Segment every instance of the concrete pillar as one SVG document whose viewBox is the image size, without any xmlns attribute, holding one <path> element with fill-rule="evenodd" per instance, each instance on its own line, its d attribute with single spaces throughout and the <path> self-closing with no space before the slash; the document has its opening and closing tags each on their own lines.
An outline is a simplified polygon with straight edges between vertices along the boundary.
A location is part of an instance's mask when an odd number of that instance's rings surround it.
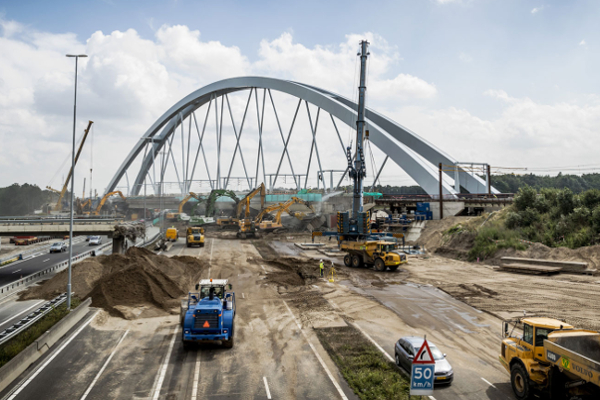
<svg viewBox="0 0 600 400">
<path fill-rule="evenodd" d="M 454 176 L 455 182 L 454 187 L 456 192 L 459 194 L 460 194 L 460 180 L 459 167 L 457 162 L 455 165 L 455 178 Z"/>
<path fill-rule="evenodd" d="M 121 236 L 117 237 L 116 235 L 113 239 L 112 253 L 115 254 L 122 254 L 124 253 L 124 249 L 125 237 Z"/>
</svg>

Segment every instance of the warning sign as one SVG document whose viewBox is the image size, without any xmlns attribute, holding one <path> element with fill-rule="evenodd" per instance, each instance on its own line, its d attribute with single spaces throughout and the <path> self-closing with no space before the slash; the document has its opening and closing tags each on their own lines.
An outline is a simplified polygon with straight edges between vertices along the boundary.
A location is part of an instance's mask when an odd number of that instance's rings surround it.
<svg viewBox="0 0 600 400">
<path fill-rule="evenodd" d="M 209 328 L 210 326 L 209 322 L 207 321 L 205 321 L 205 323 L 203 325 L 204 328 Z"/>
<path fill-rule="evenodd" d="M 434 359 L 431 351 L 428 345 L 428 342 L 425 340 L 423 344 L 417 353 L 414 359 L 413 360 L 413 364 L 435 364 L 435 360 Z"/>
<path fill-rule="evenodd" d="M 423 344 L 412 361 L 411 376 L 410 395 L 432 395 L 434 390 L 434 384 L 435 362 L 433 356 L 426 340 L 425 340 Z"/>
</svg>

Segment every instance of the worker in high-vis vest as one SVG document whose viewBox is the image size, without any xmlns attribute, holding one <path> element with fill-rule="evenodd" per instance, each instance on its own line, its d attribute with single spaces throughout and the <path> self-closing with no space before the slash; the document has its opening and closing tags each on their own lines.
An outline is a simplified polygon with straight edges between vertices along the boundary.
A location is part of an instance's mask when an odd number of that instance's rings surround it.
<svg viewBox="0 0 600 400">
<path fill-rule="evenodd" d="M 319 266 L 320 270 L 320 276 L 323 277 L 324 275 L 324 263 L 322 259 L 321 258 Z"/>
</svg>

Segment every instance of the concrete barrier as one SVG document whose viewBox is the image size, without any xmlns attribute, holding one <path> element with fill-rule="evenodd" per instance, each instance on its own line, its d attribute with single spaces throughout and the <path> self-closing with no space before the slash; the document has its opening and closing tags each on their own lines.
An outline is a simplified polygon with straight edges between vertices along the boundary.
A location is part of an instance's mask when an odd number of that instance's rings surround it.
<svg viewBox="0 0 600 400">
<path fill-rule="evenodd" d="M 17 378 L 33 363 L 37 360 L 45 353 L 76 324 L 88 313 L 92 298 L 88 298 L 75 309 L 16 356 L 6 364 L 0 368 L 0 391 L 4 390 L 9 384 Z"/>
</svg>

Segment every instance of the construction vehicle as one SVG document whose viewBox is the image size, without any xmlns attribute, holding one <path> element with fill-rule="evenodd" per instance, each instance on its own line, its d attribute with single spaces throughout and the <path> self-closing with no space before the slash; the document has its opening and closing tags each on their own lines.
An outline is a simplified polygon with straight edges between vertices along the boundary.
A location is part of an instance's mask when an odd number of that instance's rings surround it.
<svg viewBox="0 0 600 400">
<path fill-rule="evenodd" d="M 239 203 L 239 199 L 233 191 L 217 189 L 213 189 L 209 195 L 206 200 L 206 210 L 205 215 L 208 217 L 213 217 L 216 211 L 215 206 L 216 200 L 221 197 L 225 196 L 230 198 L 234 201 L 236 205 Z"/>
<path fill-rule="evenodd" d="M 256 237 L 256 223 L 250 216 L 250 201 L 258 194 L 260 194 L 261 204 L 261 210 L 264 209 L 264 204 L 266 195 L 266 191 L 264 183 L 260 183 L 262 184 L 249 193 L 241 200 L 239 202 L 236 207 L 236 216 L 238 219 L 238 228 L 237 238 Z"/>
<path fill-rule="evenodd" d="M 173 225 L 170 229 L 169 227 L 166 231 L 165 238 L 168 241 L 176 242 L 177 241 L 179 236 L 178 234 L 178 230 Z"/>
<path fill-rule="evenodd" d="M 534 399 L 536 394 L 549 395 L 551 399 L 600 399 L 600 333 L 592 331 L 576 329 L 572 326 L 556 319 L 539 317 L 525 317 L 503 322 L 503 338 L 499 358 L 500 362 L 511 376 L 511 384 L 515 397 L 520 400 Z M 521 335 L 513 334 L 516 330 L 520 331 Z M 508 331 L 513 323 L 511 332 Z"/>
<path fill-rule="evenodd" d="M 265 208 L 259 213 L 255 220 L 255 225 L 257 225 L 259 230 L 264 231 L 271 231 L 283 227 L 281 220 L 281 216 L 283 212 L 302 220 L 305 214 L 304 213 L 294 212 L 290 211 L 290 207 L 295 204 L 302 204 L 309 208 L 313 214 L 315 211 L 310 203 L 297 197 L 293 196 L 287 202 L 272 205 Z M 277 211 L 277 213 L 273 220 L 263 220 L 269 213 Z"/>
<path fill-rule="evenodd" d="M 204 228 L 200 227 L 188 227 L 186 233 L 186 247 L 192 247 L 193 245 L 197 245 L 200 247 L 204 247 L 205 238 L 204 233 Z"/>
<path fill-rule="evenodd" d="M 108 199 L 110 197 L 117 194 L 124 200 L 126 200 L 126 198 L 122 193 L 121 191 L 114 191 L 106 194 L 101 200 L 95 210 L 92 211 L 91 214 L 92 215 L 98 216 L 99 215 L 102 208 Z"/>
<path fill-rule="evenodd" d="M 88 125 L 84 133 L 81 143 L 79 147 L 76 155 L 74 159 L 74 164 L 70 170 L 68 174 L 62 189 L 60 193 L 59 192 L 59 197 L 55 207 L 53 211 L 62 211 L 62 201 L 67 190 L 69 182 L 73 173 L 73 169 L 77 163 L 83 147 L 91 127 L 94 121 L 89 121 Z M 58 192 L 48 187 L 50 190 Z"/>
<path fill-rule="evenodd" d="M 198 195 L 192 192 L 190 192 L 180 203 L 178 208 L 178 212 L 179 214 L 183 213 L 183 208 L 186 203 L 192 198 L 194 198 L 200 202 L 202 201 L 201 197 Z"/>
<path fill-rule="evenodd" d="M 187 301 L 182 300 L 180 315 L 180 321 L 182 328 L 182 340 L 184 348 L 188 348 L 191 344 L 203 341 L 220 341 L 224 347 L 232 348 L 234 344 L 234 337 L 235 331 L 234 320 L 236 312 L 235 293 L 226 291 L 226 289 L 233 290 L 227 279 L 205 279 L 196 285 L 197 292 L 189 292 Z"/>
</svg>

